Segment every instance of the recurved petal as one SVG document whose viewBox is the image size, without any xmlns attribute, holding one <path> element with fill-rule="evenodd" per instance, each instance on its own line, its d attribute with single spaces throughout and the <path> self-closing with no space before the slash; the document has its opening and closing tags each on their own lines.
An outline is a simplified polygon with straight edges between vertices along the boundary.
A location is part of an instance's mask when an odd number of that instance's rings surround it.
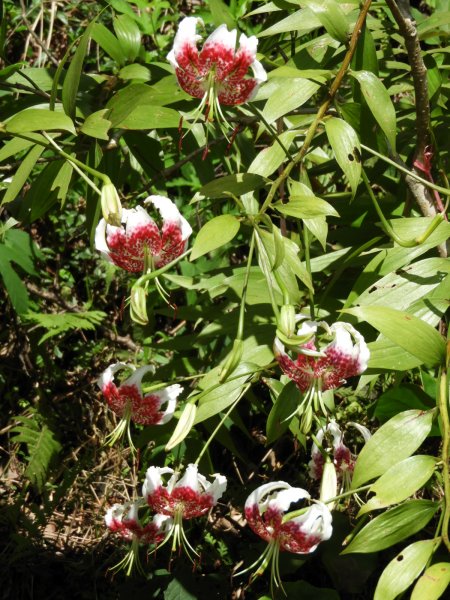
<svg viewBox="0 0 450 600">
<path fill-rule="evenodd" d="M 309 552 L 313 552 L 320 541 L 324 541 L 330 538 L 332 534 L 332 516 L 330 511 L 326 505 L 320 501 L 316 501 L 306 512 L 290 521 L 294 522 L 301 527 L 302 532 L 318 538 L 318 542 L 308 550 Z"/>
<path fill-rule="evenodd" d="M 176 408 L 178 396 L 182 393 L 183 389 L 179 384 L 175 384 L 163 389 L 154 392 L 154 395 L 159 397 L 161 401 L 161 410 L 164 404 L 166 404 L 164 411 L 164 415 L 159 423 L 161 425 L 166 423 L 172 418 Z"/>
<path fill-rule="evenodd" d="M 227 486 L 227 478 L 220 474 L 214 474 L 214 481 L 207 486 L 206 491 L 212 496 L 215 504 L 219 500 L 226 490 Z"/>
<path fill-rule="evenodd" d="M 152 466 L 147 469 L 145 480 L 143 485 L 142 494 L 146 499 L 150 495 L 151 495 L 163 485 L 162 475 L 170 473 L 171 474 L 175 473 L 170 467 L 156 467 Z"/>
<path fill-rule="evenodd" d="M 108 261 L 112 262 L 109 254 L 109 248 L 106 241 L 106 231 L 107 223 L 103 217 L 99 222 L 96 228 L 95 233 L 95 248 L 104 255 L 104 256 Z"/>
<path fill-rule="evenodd" d="M 153 373 L 156 371 L 152 365 L 146 365 L 135 369 L 131 376 L 127 380 L 123 382 L 126 385 L 136 385 L 140 390 L 142 380 L 145 374 L 149 372 Z M 130 368 L 134 368 L 131 365 Z"/>
<path fill-rule="evenodd" d="M 183 487 L 187 487 L 197 493 L 201 491 L 201 486 L 199 485 L 198 468 L 199 467 L 195 464 L 190 463 L 186 468 L 184 474 L 174 487 L 176 488 Z"/>
<path fill-rule="evenodd" d="M 157 195 L 150 195 L 144 202 L 145 205 L 151 203 L 159 212 L 164 223 L 173 223 L 180 227 L 183 241 L 185 241 L 192 234 L 192 228 L 186 219 L 182 216 L 175 203 L 166 197 Z"/>
<path fill-rule="evenodd" d="M 265 511 L 271 499 L 275 498 L 277 494 L 277 490 L 288 490 L 292 487 L 287 482 L 281 481 L 277 481 L 262 485 L 255 489 L 248 497 L 245 503 L 245 509 L 250 508 L 257 504 L 261 513 Z"/>
<path fill-rule="evenodd" d="M 197 24 L 199 23 L 203 25 L 202 19 L 197 17 L 185 17 L 179 24 L 177 32 L 174 40 L 173 53 L 173 57 L 176 59 L 179 52 L 188 44 L 192 46 L 196 46 L 197 41 L 201 40 L 201 36 L 196 33 Z M 170 52 L 167 58 L 170 60 L 169 56 Z"/>
<path fill-rule="evenodd" d="M 97 381 L 97 384 L 101 390 L 103 387 L 113 382 L 115 373 L 120 370 L 127 367 L 126 363 L 119 362 L 111 365 L 102 373 Z"/>
<path fill-rule="evenodd" d="M 212 32 L 206 40 L 204 44 L 204 48 L 207 48 L 209 46 L 219 45 L 224 47 L 228 50 L 234 51 L 236 46 L 237 33 L 236 29 L 229 31 L 226 25 L 222 24 Z"/>
<path fill-rule="evenodd" d="M 305 498 L 309 500 L 310 496 L 308 492 L 301 488 L 291 487 L 288 489 L 284 489 L 273 495 L 273 497 L 269 500 L 268 504 L 268 508 L 274 509 L 280 512 L 284 512 L 288 511 L 291 504 Z"/>
</svg>

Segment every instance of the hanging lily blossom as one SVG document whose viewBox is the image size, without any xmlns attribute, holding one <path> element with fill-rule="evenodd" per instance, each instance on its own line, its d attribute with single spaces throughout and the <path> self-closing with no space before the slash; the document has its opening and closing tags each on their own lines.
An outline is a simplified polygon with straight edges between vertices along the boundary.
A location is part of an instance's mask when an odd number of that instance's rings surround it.
<svg viewBox="0 0 450 600">
<path fill-rule="evenodd" d="M 239 105 L 252 99 L 261 83 L 267 80 L 267 75 L 262 65 L 256 58 L 256 52 L 258 41 L 255 36 L 248 37 L 242 33 L 239 38 L 239 44 L 237 48 L 237 30 L 228 31 L 226 24 L 220 25 L 206 40 L 201 50 L 197 49 L 197 43 L 202 37 L 196 33 L 197 23 L 203 25 L 203 20 L 195 17 L 187 17 L 180 21 L 173 48 L 167 56 L 168 61 L 173 65 L 180 87 L 191 96 L 201 99 L 199 113 L 206 105 L 206 120 L 213 121 L 215 111 L 225 120 L 220 105 Z M 248 75 L 249 67 L 253 72 L 253 77 Z"/>
<path fill-rule="evenodd" d="M 252 579 L 262 574 L 271 562 L 271 582 L 277 587 L 282 587 L 278 566 L 279 552 L 285 551 L 303 555 L 312 553 L 316 549 L 320 542 L 330 538 L 332 534 L 332 517 L 330 511 L 324 503 L 316 501 L 310 506 L 293 512 L 289 514 L 285 514 L 293 503 L 310 499 L 309 493 L 301 488 L 296 488 L 283 481 L 264 484 L 256 489 L 247 499 L 245 505 L 245 517 L 249 526 L 259 537 L 268 542 L 268 546 L 261 557 L 252 565 L 237 575 L 239 575 L 257 567 L 256 571 L 252 574 Z"/>
<path fill-rule="evenodd" d="M 345 383 L 347 378 L 358 375 L 366 370 L 370 353 L 362 335 L 349 323 L 337 322 L 330 326 L 324 322 L 309 321 L 307 315 L 296 315 L 296 321 L 303 321 L 296 336 L 310 338 L 307 342 L 295 347 L 297 356 L 295 360 L 289 356 L 282 341 L 276 336 L 274 344 L 274 354 L 282 370 L 297 386 L 305 394 L 298 413 L 303 414 L 305 434 L 309 430 L 312 417 L 312 405 L 316 413 L 320 408 L 326 416 L 327 412 L 322 399 L 322 392 L 340 387 Z M 331 340 L 328 344 L 322 347 L 317 347 L 317 332 L 319 328 L 324 330 L 324 337 Z"/>
<path fill-rule="evenodd" d="M 316 440 L 313 444 L 311 454 L 311 459 L 309 463 L 309 473 L 312 478 L 317 480 L 321 479 L 325 460 L 323 455 L 318 446 L 319 443 L 325 452 L 333 454 L 333 461 L 337 474 L 340 479 L 343 488 L 349 488 L 354 467 L 357 457 L 353 455 L 350 450 L 343 442 L 344 435 L 335 420 L 331 420 L 328 425 L 319 429 L 316 435 Z M 367 428 L 357 423 L 349 422 L 348 424 L 356 428 L 360 433 L 366 442 L 370 439 L 371 435 Z M 327 434 L 330 434 L 332 439 L 331 448 L 323 443 L 324 438 L 326 439 Z"/>
<path fill-rule="evenodd" d="M 143 487 L 143 496 L 151 508 L 156 512 L 173 518 L 173 525 L 164 542 L 173 537 L 172 550 L 175 550 L 182 545 L 190 557 L 190 551 L 196 554 L 195 550 L 190 545 L 183 530 L 183 520 L 204 516 L 216 504 L 226 489 L 227 483 L 226 477 L 219 474 L 214 474 L 214 479 L 211 483 L 202 475 L 198 473 L 198 468 L 196 464 L 189 464 L 186 468 L 184 475 L 180 478 L 180 473 L 168 467 L 149 467 Z M 165 485 L 163 477 L 167 475 L 171 475 Z"/>
<path fill-rule="evenodd" d="M 112 435 L 110 443 L 114 443 L 126 430 L 131 444 L 132 444 L 129 429 L 130 421 L 143 425 L 162 425 L 168 422 L 173 416 L 177 403 L 177 398 L 184 389 L 177 384 L 145 394 L 142 390 L 142 380 L 145 374 L 154 371 L 153 366 L 145 366 L 135 369 L 134 366 L 119 362 L 111 365 L 104 371 L 97 382 L 109 406 L 121 419 L 120 423 Z M 130 369 L 134 370 L 131 376 L 118 386 L 114 383 L 114 377 L 117 372 L 124 369 Z"/>
<path fill-rule="evenodd" d="M 148 213 L 141 205 L 131 209 L 123 209 L 121 216 L 121 226 L 110 225 L 102 218 L 97 226 L 95 236 L 95 247 L 107 260 L 128 271 L 136 273 L 146 272 L 150 269 L 162 267 L 176 259 L 185 251 L 188 239 L 192 232 L 192 228 L 172 201 L 166 197 L 153 195 L 144 200 L 144 204 L 153 206 L 159 214 L 161 222 L 161 227 Z"/>
<path fill-rule="evenodd" d="M 144 505 L 143 499 L 140 499 L 133 502 L 129 502 L 124 504 L 114 504 L 107 512 L 105 516 L 105 523 L 110 531 L 117 534 L 124 539 L 131 542 L 131 546 L 130 550 L 122 561 L 115 566 L 114 570 L 125 568 L 129 576 L 134 565 L 137 565 L 138 569 L 142 570 L 139 559 L 139 545 L 152 545 L 156 547 L 164 538 L 172 524 L 172 520 L 166 516 L 157 514 L 143 526 L 138 516 L 139 508 Z"/>
</svg>

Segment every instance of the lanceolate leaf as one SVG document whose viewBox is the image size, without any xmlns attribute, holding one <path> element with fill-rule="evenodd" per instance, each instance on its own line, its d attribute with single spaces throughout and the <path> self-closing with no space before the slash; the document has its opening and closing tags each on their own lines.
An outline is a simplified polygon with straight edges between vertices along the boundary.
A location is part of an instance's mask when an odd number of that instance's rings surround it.
<svg viewBox="0 0 450 600">
<path fill-rule="evenodd" d="M 401 312 L 386 306 L 363 306 L 343 311 L 354 315 L 358 318 L 366 321 L 378 330 L 390 340 L 429 366 L 439 365 L 445 359 L 445 342 L 441 335 L 432 327 L 420 319 L 407 313 Z"/>
<path fill-rule="evenodd" d="M 342 119 L 332 117 L 325 121 L 325 128 L 329 141 L 339 165 L 348 179 L 354 196 L 356 192 L 361 174 L 361 152 L 360 143 L 357 135 L 353 128 Z"/>
<path fill-rule="evenodd" d="M 73 119 L 75 117 L 76 99 L 83 67 L 83 64 L 90 37 L 90 33 L 92 25 L 89 25 L 81 38 L 76 51 L 68 69 L 62 88 L 62 101 L 65 113 Z"/>
<path fill-rule="evenodd" d="M 240 227 L 240 223 L 238 219 L 232 215 L 221 215 L 212 219 L 205 224 L 199 232 L 195 241 L 192 251 L 190 259 L 194 260 L 199 257 L 230 242 L 237 234 Z"/>
<path fill-rule="evenodd" d="M 321 216 L 339 216 L 336 210 L 329 203 L 314 196 L 306 195 L 301 196 L 297 195 L 290 197 L 288 202 L 284 204 L 280 202 L 275 204 L 274 207 L 279 212 L 285 215 L 305 219 Z"/>
<path fill-rule="evenodd" d="M 385 134 L 393 150 L 395 151 L 396 143 L 396 117 L 395 110 L 389 95 L 385 87 L 379 78 L 374 74 L 368 71 L 355 71 L 350 73 L 356 78 L 360 85 L 364 97 L 375 119 Z"/>
<path fill-rule="evenodd" d="M 319 88 L 318 84 L 307 79 L 301 78 L 280 78 L 280 84 L 279 88 L 275 90 L 267 101 L 263 111 L 263 115 L 266 120 L 271 123 L 280 117 L 303 105 Z"/>
<path fill-rule="evenodd" d="M 442 562 L 434 564 L 428 568 L 418 581 L 412 592 L 411 600 L 438 600 L 446 590 L 450 583 L 450 563 L 446 562 Z"/>
<path fill-rule="evenodd" d="M 360 516 L 372 510 L 383 508 L 401 502 L 411 496 L 426 483 L 433 473 L 435 467 L 436 461 L 434 457 L 426 455 L 416 455 L 408 458 L 390 467 L 372 486 L 368 492 L 375 493 L 375 496 L 371 497 L 366 504 L 362 506 L 358 514 Z"/>
<path fill-rule="evenodd" d="M 400 594 L 406 590 L 420 574 L 425 567 L 434 550 L 436 544 L 435 540 L 422 540 L 409 545 L 396 556 L 388 565 L 384 570 L 379 580 L 375 591 L 374 600 L 393 600 Z"/>
<path fill-rule="evenodd" d="M 44 109 L 29 108 L 17 113 L 5 123 L 5 128 L 7 132 L 14 133 L 24 133 L 43 130 L 53 131 L 54 130 L 64 130 L 75 134 L 75 130 L 73 122 L 68 116 L 61 112 Z"/>
<path fill-rule="evenodd" d="M 317 17 L 330 36 L 341 42 L 346 42 L 349 25 L 342 9 L 335 0 L 304 0 L 302 3 L 312 10 L 312 11 Z"/>
<path fill-rule="evenodd" d="M 113 27 L 122 50 L 128 61 L 134 61 L 139 53 L 141 42 L 141 36 L 139 28 L 136 22 L 129 16 L 125 14 L 116 17 L 113 21 Z"/>
<path fill-rule="evenodd" d="M 410 410 L 398 414 L 382 426 L 362 448 L 355 465 L 352 482 L 352 489 L 356 488 L 384 473 L 392 466 L 413 454 L 425 439 L 431 430 L 433 415 L 433 411 Z"/>
<path fill-rule="evenodd" d="M 390 547 L 423 529 L 435 514 L 439 507 L 439 503 L 426 500 L 411 500 L 380 515 L 371 521 L 360 531 L 343 552 L 343 554 L 354 553 L 369 553 L 378 551 Z"/>
</svg>

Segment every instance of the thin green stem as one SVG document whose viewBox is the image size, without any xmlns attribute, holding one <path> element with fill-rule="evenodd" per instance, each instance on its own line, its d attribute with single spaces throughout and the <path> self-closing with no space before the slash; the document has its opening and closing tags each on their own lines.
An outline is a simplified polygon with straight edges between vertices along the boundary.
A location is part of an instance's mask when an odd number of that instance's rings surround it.
<svg viewBox="0 0 450 600">
<path fill-rule="evenodd" d="M 237 399 L 233 402 L 209 437 L 199 454 L 194 464 L 198 465 L 203 456 L 216 435 L 224 423 L 238 403 L 250 387 L 251 384 L 249 382 L 242 390 Z"/>
<path fill-rule="evenodd" d="M 443 435 L 442 450 L 442 473 L 444 488 L 444 506 L 445 506 L 442 525 L 442 538 L 446 547 L 450 551 L 449 531 L 450 511 L 450 475 L 449 471 L 450 443 L 450 428 L 448 404 L 448 394 L 447 365 L 441 369 L 438 402 L 438 406 L 440 413 L 442 424 Z"/>
<path fill-rule="evenodd" d="M 40 132 L 56 150 L 63 157 L 71 163 L 77 166 L 84 171 L 101 180 L 105 184 L 111 183 L 110 178 L 106 175 L 96 170 L 68 154 L 44 131 Z"/>
<path fill-rule="evenodd" d="M 406 248 L 410 248 L 415 247 L 425 242 L 443 220 L 443 216 L 439 213 L 435 216 L 427 229 L 422 235 L 410 240 L 404 240 L 396 234 L 389 222 L 385 218 L 380 206 L 372 189 L 364 169 L 361 170 L 361 175 L 374 207 L 381 221 L 383 229 L 390 238 L 399 245 Z"/>
<path fill-rule="evenodd" d="M 306 134 L 303 144 L 299 151 L 293 159 L 285 168 L 273 183 L 270 189 L 266 199 L 260 210 L 260 214 L 263 214 L 270 206 L 280 185 L 287 179 L 293 168 L 303 160 L 311 144 L 317 129 L 334 98 L 343 80 L 355 51 L 360 34 L 372 1 L 373 0 L 365 0 L 364 4 L 361 10 L 354 28 L 352 34 L 346 54 L 339 70 L 329 90 L 327 98 L 320 107 Z"/>
<path fill-rule="evenodd" d="M 139 278 L 132 287 L 136 287 L 143 286 L 147 282 L 155 278 L 156 278 L 170 270 L 171 268 L 187 256 L 192 252 L 192 249 L 189 249 L 171 262 L 167 264 L 159 269 L 149 272 L 151 273 L 146 273 Z"/>
<path fill-rule="evenodd" d="M 253 229 L 250 243 L 248 256 L 247 263 L 242 292 L 240 309 L 239 316 L 238 328 L 236 336 L 236 339 L 241 340 L 243 339 L 245 316 L 245 304 L 248 285 L 255 244 L 255 232 Z"/>
<path fill-rule="evenodd" d="M 393 160 L 381 154 L 369 147 L 361 143 L 361 147 L 368 152 L 375 156 L 416 180 L 423 184 L 425 186 L 435 190 L 447 196 L 450 196 L 450 189 L 442 187 L 427 180 L 421 177 L 414 172 L 405 167 L 404 167 Z"/>
<path fill-rule="evenodd" d="M 309 231 L 306 225 L 303 222 L 303 239 L 305 258 L 305 265 L 309 275 L 311 281 L 313 281 L 311 268 L 310 249 L 310 244 Z M 311 318 L 314 322 L 315 317 L 314 292 L 308 286 L 308 295 L 310 307 Z"/>
</svg>

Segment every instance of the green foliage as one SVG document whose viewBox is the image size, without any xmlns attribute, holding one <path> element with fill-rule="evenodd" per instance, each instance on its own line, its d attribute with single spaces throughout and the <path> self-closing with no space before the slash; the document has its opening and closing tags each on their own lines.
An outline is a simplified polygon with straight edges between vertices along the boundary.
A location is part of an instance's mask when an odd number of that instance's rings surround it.
<svg viewBox="0 0 450 600">
<path fill-rule="evenodd" d="M 21 443 L 26 445 L 27 449 L 25 457 L 28 464 L 25 473 L 25 475 L 36 488 L 40 492 L 42 492 L 48 480 L 51 468 L 61 451 L 62 446 L 55 432 L 37 411 L 33 411 L 27 416 L 21 416 L 17 419 L 21 424 L 16 426 L 11 430 L 16 434 L 13 439 L 15 443 Z"/>
<path fill-rule="evenodd" d="M 23 316 L 27 320 L 36 323 L 37 326 L 42 327 L 48 330 L 39 340 L 39 344 L 57 335 L 73 330 L 93 330 L 100 325 L 106 316 L 105 312 L 99 311 L 87 311 L 83 312 L 69 313 L 70 312 L 48 314 L 30 313 Z"/>
</svg>

